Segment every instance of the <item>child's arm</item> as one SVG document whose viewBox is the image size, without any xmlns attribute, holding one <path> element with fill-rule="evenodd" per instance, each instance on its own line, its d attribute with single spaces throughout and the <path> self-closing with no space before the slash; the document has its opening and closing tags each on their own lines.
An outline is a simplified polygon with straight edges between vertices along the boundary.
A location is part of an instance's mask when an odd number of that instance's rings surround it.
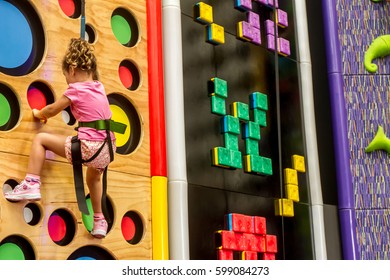
<svg viewBox="0 0 390 280">
<path fill-rule="evenodd" d="M 62 97 L 57 100 L 53 103 L 46 106 L 40 110 L 36 109 L 33 109 L 33 115 L 34 117 L 44 121 L 46 123 L 47 119 L 56 115 L 63 110 L 68 107 L 71 103 L 70 99 L 63 95 Z"/>
</svg>

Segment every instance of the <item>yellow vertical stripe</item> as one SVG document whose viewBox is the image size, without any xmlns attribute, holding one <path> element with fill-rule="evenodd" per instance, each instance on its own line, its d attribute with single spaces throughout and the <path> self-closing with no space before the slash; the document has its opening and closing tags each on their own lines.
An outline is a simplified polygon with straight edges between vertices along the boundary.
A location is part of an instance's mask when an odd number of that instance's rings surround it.
<svg viewBox="0 0 390 280">
<path fill-rule="evenodd" d="M 169 260 L 169 253 L 168 230 L 168 210 L 167 203 L 168 199 L 167 194 L 167 178 L 160 176 L 153 176 L 152 179 L 152 240 L 153 260 Z"/>
</svg>

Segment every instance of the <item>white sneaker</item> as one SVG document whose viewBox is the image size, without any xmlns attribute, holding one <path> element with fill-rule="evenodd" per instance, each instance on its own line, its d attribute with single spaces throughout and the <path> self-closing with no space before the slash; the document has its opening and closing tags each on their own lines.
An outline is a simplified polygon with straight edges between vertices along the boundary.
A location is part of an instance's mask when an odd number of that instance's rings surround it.
<svg viewBox="0 0 390 280">
<path fill-rule="evenodd" d="M 10 192 L 4 194 L 6 199 L 7 199 L 11 201 L 22 201 L 24 200 L 37 201 L 41 199 L 40 188 L 40 182 L 41 181 L 33 179 L 27 178 L 24 180 L 11 191 L 8 191 Z"/>
</svg>

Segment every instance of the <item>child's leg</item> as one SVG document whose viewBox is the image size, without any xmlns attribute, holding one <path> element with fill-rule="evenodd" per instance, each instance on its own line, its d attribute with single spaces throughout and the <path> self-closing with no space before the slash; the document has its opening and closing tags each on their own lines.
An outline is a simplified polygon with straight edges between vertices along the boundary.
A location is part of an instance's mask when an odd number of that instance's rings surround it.
<svg viewBox="0 0 390 280">
<path fill-rule="evenodd" d="M 96 169 L 88 166 L 86 174 L 86 179 L 87 185 L 89 189 L 90 197 L 94 213 L 102 213 L 102 212 L 101 200 L 103 188 L 102 190 L 101 173 Z"/>
<path fill-rule="evenodd" d="M 13 201 L 30 200 L 41 200 L 40 189 L 40 174 L 45 160 L 45 156 L 46 150 L 50 150 L 61 156 L 65 157 L 65 143 L 66 137 L 61 135 L 54 135 L 47 133 L 40 133 L 35 136 L 32 144 L 31 149 L 27 171 L 27 174 L 24 180 L 10 192 L 6 193 L 5 196 L 8 199 Z"/>
<path fill-rule="evenodd" d="M 87 185 L 89 189 L 92 206 L 94 213 L 94 226 L 91 232 L 92 235 L 97 238 L 104 238 L 106 235 L 108 226 L 104 216 L 102 212 L 102 206 L 101 202 L 103 190 L 101 179 L 101 173 L 96 169 L 92 167 L 87 167 L 86 178 Z"/>
<path fill-rule="evenodd" d="M 40 176 L 43 165 L 45 160 L 46 154 L 46 150 L 49 150 L 62 157 L 65 157 L 65 146 L 66 136 L 60 135 L 55 135 L 47 133 L 41 133 L 37 134 L 34 139 L 32 144 L 31 149 L 27 171 L 27 173 L 32 174 Z"/>
</svg>

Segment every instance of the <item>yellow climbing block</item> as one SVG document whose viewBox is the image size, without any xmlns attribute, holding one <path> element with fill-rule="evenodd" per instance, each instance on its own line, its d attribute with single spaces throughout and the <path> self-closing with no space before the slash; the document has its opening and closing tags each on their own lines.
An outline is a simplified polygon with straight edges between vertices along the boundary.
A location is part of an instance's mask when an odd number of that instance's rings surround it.
<svg viewBox="0 0 390 280">
<path fill-rule="evenodd" d="M 292 155 L 291 160 L 292 158 L 292 168 L 298 171 L 304 173 L 305 171 L 305 160 L 303 156 L 297 155 Z"/>
<path fill-rule="evenodd" d="M 297 185 L 287 184 L 285 186 L 285 190 L 287 198 L 290 199 L 295 202 L 299 202 L 299 187 Z"/>
<path fill-rule="evenodd" d="M 298 177 L 297 170 L 290 168 L 285 168 L 284 171 L 284 182 L 285 186 L 287 184 L 298 185 Z"/>
<path fill-rule="evenodd" d="M 206 38 L 208 42 L 211 42 L 215 44 L 223 44 L 225 43 L 224 28 L 224 27 L 215 23 L 212 23 L 207 26 L 206 27 L 206 34 L 207 38 Z"/>
<path fill-rule="evenodd" d="M 274 202 L 275 210 L 275 214 L 276 216 L 293 217 L 294 215 L 294 208 L 293 201 L 290 199 L 283 198 L 281 199 L 276 199 Z"/>
<path fill-rule="evenodd" d="M 204 24 L 213 23 L 213 7 L 203 2 L 198 2 L 194 7 L 194 12 L 193 10 L 194 15 L 194 19 Z"/>
</svg>

